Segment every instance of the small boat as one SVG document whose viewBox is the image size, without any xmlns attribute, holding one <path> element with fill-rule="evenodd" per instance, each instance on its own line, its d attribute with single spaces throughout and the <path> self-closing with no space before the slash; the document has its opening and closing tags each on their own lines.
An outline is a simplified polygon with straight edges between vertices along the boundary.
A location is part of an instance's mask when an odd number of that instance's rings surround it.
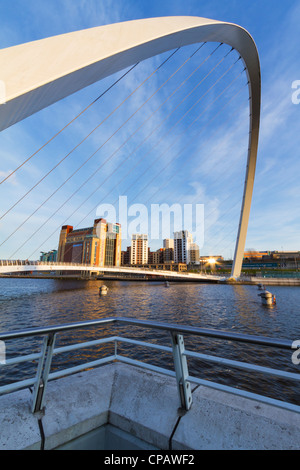
<svg viewBox="0 0 300 470">
<path fill-rule="evenodd" d="M 99 291 L 99 295 L 105 295 L 107 294 L 109 289 L 108 288 L 107 286 L 103 285 L 104 286 L 100 286 Z"/>
</svg>

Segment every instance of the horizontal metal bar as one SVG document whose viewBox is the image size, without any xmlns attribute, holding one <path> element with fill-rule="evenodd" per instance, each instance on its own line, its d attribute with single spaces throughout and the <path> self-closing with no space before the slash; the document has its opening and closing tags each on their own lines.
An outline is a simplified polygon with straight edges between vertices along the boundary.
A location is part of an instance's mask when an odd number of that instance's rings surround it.
<svg viewBox="0 0 300 470">
<path fill-rule="evenodd" d="M 53 355 L 55 355 L 75 350 L 80 349 L 91 347 L 101 344 L 103 344 L 114 341 L 116 337 L 111 337 L 102 339 L 85 342 L 78 343 L 71 345 L 58 348 L 54 348 Z"/>
<path fill-rule="evenodd" d="M 113 323 L 117 320 L 114 318 L 110 318 L 106 319 L 94 320 L 57 325 L 47 326 L 49 327 L 34 328 L 3 333 L 0 333 L 0 340 L 5 341 L 26 337 L 44 336 L 50 334 L 54 334 L 56 333 L 70 331 L 83 328 L 87 328 L 95 326 L 101 326 L 107 324 Z"/>
<path fill-rule="evenodd" d="M 276 407 L 295 412 L 300 413 L 300 406 L 267 397 L 243 390 L 213 382 L 197 378 L 192 376 L 188 376 L 188 380 L 191 382 L 220 391 L 227 392 L 241 397 L 246 398 L 269 405 L 276 406 Z"/>
<path fill-rule="evenodd" d="M 86 363 L 84 363 L 74 367 L 51 373 L 48 377 L 48 380 L 52 380 L 73 374 L 79 372 L 83 370 L 88 369 L 102 365 L 106 363 L 111 362 L 116 359 L 115 355 L 114 355 L 104 358 Z"/>
<path fill-rule="evenodd" d="M 54 349 L 53 355 L 57 355 L 62 353 L 69 352 L 74 350 L 86 348 L 115 341 L 137 345 L 150 348 L 172 353 L 172 348 L 165 346 L 159 345 L 152 343 L 144 342 L 128 338 L 117 336 L 110 337 L 98 340 L 95 340 L 88 342 L 77 343 L 69 346 L 66 346 Z"/>
<path fill-rule="evenodd" d="M 37 360 L 41 357 L 41 353 L 37 353 L 28 355 L 21 356 L 17 356 L 8 360 L 7 358 L 4 364 L 0 364 L 0 366 L 5 366 L 12 365 L 24 362 L 30 361 Z"/>
<path fill-rule="evenodd" d="M 292 350 L 293 340 L 271 338 L 228 332 L 220 330 L 207 329 L 203 328 L 187 326 L 176 324 L 172 324 L 121 317 L 113 317 L 111 318 L 85 321 L 69 324 L 55 325 L 44 328 L 37 328 L 4 333 L 0 334 L 0 340 L 5 341 L 22 337 L 39 336 L 78 329 L 101 326 L 118 322 L 119 323 L 143 327 L 151 329 L 160 330 L 182 334 L 194 335 L 202 337 L 208 337 L 218 339 L 227 340 L 272 347 Z"/>
<path fill-rule="evenodd" d="M 114 341 L 122 342 L 136 345 L 150 348 L 154 349 L 172 353 L 172 348 L 170 347 L 165 346 L 152 343 L 135 340 L 129 338 L 121 337 L 114 337 Z"/>
<path fill-rule="evenodd" d="M 6 393 L 16 391 L 34 385 L 36 380 L 35 377 L 34 378 L 28 379 L 10 384 L 5 385 L 0 387 L 0 395 Z"/>
<path fill-rule="evenodd" d="M 287 372 L 262 366 L 247 363 L 213 356 L 185 350 L 184 355 L 209 362 L 215 363 L 220 365 L 224 365 L 232 367 L 250 371 L 257 372 L 282 378 L 293 380 L 300 380 L 300 374 Z"/>
<path fill-rule="evenodd" d="M 133 365 L 157 372 L 173 377 L 177 377 L 176 376 L 175 372 L 168 369 L 167 369 L 140 361 L 129 358 L 125 356 L 120 355 L 116 355 L 116 359 L 121 362 Z"/>
<path fill-rule="evenodd" d="M 145 327 L 146 328 L 150 328 L 183 334 L 193 335 L 205 337 L 210 337 L 218 339 L 242 342 L 286 349 L 292 349 L 293 340 L 280 339 L 264 337 L 228 332 L 220 330 L 206 329 L 198 327 L 193 327 L 176 324 L 169 324 L 157 322 L 133 319 L 134 318 L 122 318 L 116 317 L 115 321 L 132 325 Z"/>
</svg>

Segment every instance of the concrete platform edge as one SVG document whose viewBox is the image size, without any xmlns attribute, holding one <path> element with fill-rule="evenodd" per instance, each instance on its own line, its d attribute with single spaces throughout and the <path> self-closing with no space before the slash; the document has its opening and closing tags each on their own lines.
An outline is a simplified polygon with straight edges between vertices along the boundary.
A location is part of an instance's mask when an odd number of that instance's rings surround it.
<svg viewBox="0 0 300 470">
<path fill-rule="evenodd" d="M 0 450 L 42 450 L 54 449 L 107 423 L 131 434 L 162 450 L 241 449 L 291 450 L 299 448 L 300 414 L 235 396 L 225 392 L 216 391 L 204 386 L 194 387 L 192 408 L 187 412 L 180 411 L 175 380 L 164 375 L 121 363 L 114 363 L 48 383 L 44 414 L 34 415 L 30 412 L 31 394 L 28 389 L 6 395 L 0 397 L 0 419 L 2 430 L 0 437 Z"/>
</svg>

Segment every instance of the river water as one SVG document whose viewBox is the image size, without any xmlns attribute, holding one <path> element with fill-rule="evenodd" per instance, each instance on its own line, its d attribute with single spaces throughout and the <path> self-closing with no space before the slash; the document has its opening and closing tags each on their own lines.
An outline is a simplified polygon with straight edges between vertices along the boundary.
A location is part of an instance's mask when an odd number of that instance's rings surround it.
<svg viewBox="0 0 300 470">
<path fill-rule="evenodd" d="M 277 305 L 270 307 L 262 306 L 257 286 L 239 286 L 197 283 L 170 283 L 170 287 L 166 288 L 163 282 L 143 282 L 105 281 L 109 289 L 108 295 L 99 297 L 99 287 L 104 281 L 54 280 L 46 279 L 2 278 L 0 282 L 0 333 L 9 331 L 112 317 L 131 317 L 147 320 L 188 325 L 219 330 L 291 340 L 300 340 L 300 318 L 299 311 L 300 287 L 275 286 L 268 289 L 277 297 Z M 293 382 L 217 366 L 193 359 L 189 361 L 189 372 L 198 377 L 229 385 L 234 385 L 243 389 L 300 405 L 299 384 Z M 295 372 L 299 372 L 299 366 L 292 364 L 292 351 L 280 351 L 267 347 L 262 347 L 198 337 L 185 338 L 186 348 L 209 354 Z M 117 324 L 82 330 L 58 336 L 56 342 L 56 346 L 116 334 L 170 346 L 170 336 L 162 331 L 156 331 Z M 113 345 L 103 345 L 55 357 L 52 370 L 56 370 L 66 363 L 71 366 L 84 361 L 89 361 L 101 355 L 112 354 Z M 172 358 L 166 353 L 124 345 L 119 352 L 141 360 L 172 369 Z M 2 365 L 0 371 L 0 385 L 29 377 L 37 366 L 26 363 L 12 366 Z M 6 341 L 6 359 L 12 358 L 17 354 L 28 354 L 39 349 L 41 339 Z"/>
</svg>

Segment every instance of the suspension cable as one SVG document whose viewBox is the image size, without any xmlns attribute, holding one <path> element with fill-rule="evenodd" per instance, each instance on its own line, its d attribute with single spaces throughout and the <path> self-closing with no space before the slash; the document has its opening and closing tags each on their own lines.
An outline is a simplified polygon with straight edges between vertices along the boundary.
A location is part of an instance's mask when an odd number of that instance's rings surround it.
<svg viewBox="0 0 300 470">
<path fill-rule="evenodd" d="M 2 219 L 15 207 L 43 181 L 47 177 L 64 161 L 84 142 L 110 117 L 146 82 L 176 53 L 180 49 L 178 48 L 172 52 L 166 60 L 161 64 L 131 93 L 127 97 L 109 114 L 87 135 L 66 155 L 50 170 L 33 186 L 15 203 L 0 217 L 0 221 Z"/>
<path fill-rule="evenodd" d="M 246 86 L 244 86 L 222 107 L 219 111 L 216 116 L 210 120 L 207 124 L 207 125 L 211 123 L 220 113 L 241 91 Z M 30 256 L 31 256 L 45 243 L 52 237 L 61 226 L 62 225 L 67 222 L 67 218 L 64 223 L 60 224 L 57 229 L 55 229 L 47 239 L 43 241 L 39 248 L 36 249 Z M 94 191 L 81 203 L 79 207 L 76 208 L 69 217 L 72 217 L 82 206 L 99 188 L 99 187 Z M 79 222 L 79 224 L 93 211 L 94 211 L 96 206 Z M 120 181 L 116 184 L 119 185 Z M 101 183 L 100 187 L 103 184 Z"/>
<path fill-rule="evenodd" d="M 220 45 L 188 76 L 179 86 L 178 86 L 164 102 L 160 104 L 156 110 L 152 112 L 148 118 L 135 130 L 116 151 L 101 164 L 80 186 L 47 220 L 32 236 L 44 226 L 71 198 L 104 166 L 121 147 L 127 143 L 130 138 L 161 108 L 163 104 L 167 102 L 175 93 L 206 61 L 220 46 Z M 200 47 L 198 47 L 184 63 L 157 89 L 147 100 L 139 109 L 154 96 L 183 66 L 207 43 L 203 43 Z M 92 157 L 90 157 L 57 189 L 23 222 L 11 235 L 12 235 L 40 209 L 67 181 Z M 132 115 L 125 123 L 138 111 L 137 109 Z M 31 237 L 28 238 L 23 244 L 27 243 Z M 102 146 L 92 155 L 93 156 Z M 130 157 L 130 153 L 129 156 L 124 160 L 126 160 Z M 145 141 L 149 136 L 143 140 Z M 172 114 L 173 110 L 169 115 Z M 153 130 L 150 135 L 154 132 Z M 20 246 L 17 251 L 21 248 Z M 12 256 L 16 253 L 15 251 Z M 123 160 L 122 164 L 125 162 Z M 115 169 L 113 173 L 116 171 Z"/>
<path fill-rule="evenodd" d="M 234 96 L 225 104 L 211 120 L 207 122 L 205 126 L 201 128 L 201 131 L 195 136 L 198 137 L 202 134 L 206 127 L 213 122 L 224 109 L 225 108 L 229 105 L 231 101 L 237 97 L 243 90 L 247 84 L 243 86 L 242 86 Z M 158 188 L 154 194 L 152 194 L 151 199 L 159 191 L 164 187 L 167 186 L 176 175 L 176 173 L 174 173 L 167 181 L 165 185 Z M 232 116 L 239 114 L 240 110 L 244 105 L 243 103 L 235 112 Z M 219 130 L 217 128 L 214 133 L 210 136 L 210 140 L 215 134 L 217 134 Z M 191 159 L 193 155 L 192 153 L 185 161 L 185 163 Z M 183 149 L 179 152 L 179 156 L 181 154 L 184 149 Z M 237 130 L 235 129 L 230 133 L 232 134 Z M 197 117 L 193 123 L 198 119 Z M 150 201 L 150 197 L 147 202 L 146 203 Z M 190 141 L 191 145 L 192 141 Z M 196 150 L 199 150 L 199 146 L 198 149 Z M 205 144 L 204 142 L 203 145 Z"/>
<path fill-rule="evenodd" d="M 45 201 L 44 202 L 44 203 L 40 205 L 38 209 L 25 220 L 6 240 L 4 240 L 0 246 L 6 242 L 10 237 L 11 236 L 20 228 L 21 228 L 21 227 L 32 215 L 37 212 L 37 211 L 42 205 L 49 200 L 51 196 Z M 213 55 L 213 53 L 223 44 L 221 43 L 205 60 L 205 61 L 201 62 L 203 63 L 199 65 L 196 69 L 188 78 L 194 74 L 197 69 L 199 69 L 202 64 L 203 66 L 203 64 L 209 57 Z M 202 48 L 205 43 L 204 43 L 199 47 L 197 48 L 195 52 L 193 52 L 193 53 L 188 60 L 195 55 L 196 52 Z M 182 64 L 176 72 L 171 75 L 171 77 L 169 77 L 169 79 L 165 82 L 164 83 L 159 89 L 163 87 L 162 86 L 175 74 L 178 70 L 180 70 L 184 64 Z M 188 79 L 185 79 L 183 83 L 179 86 L 183 86 L 181 85 Z M 53 194 L 58 191 L 58 189 L 61 189 L 59 188 L 53 193 Z M 174 91 L 176 91 L 181 87 L 176 87 L 178 88 Z M 65 181 L 67 181 L 72 177 L 70 177 Z M 175 92 L 174 92 L 170 95 L 172 96 Z M 17 251 L 20 251 L 18 250 L 22 247 L 19 247 Z M 29 239 L 22 245 L 23 246 Z M 226 57 L 228 54 L 228 53 L 224 56 Z M 219 63 L 223 60 L 225 59 L 223 58 Z M 174 54 L 173 52 L 170 57 Z M 158 109 L 162 106 L 161 104 Z M 15 251 L 12 256 L 16 253 Z M 147 101 L 150 101 L 148 100 L 152 97 L 150 97 Z M 160 68 L 162 64 L 161 64 L 159 68 Z M 134 115 L 136 113 L 135 111 Z M 141 127 L 140 125 L 139 129 Z M 96 170 L 99 171 L 99 170 L 100 169 Z M 61 187 L 63 185 L 59 186 Z M 61 205 L 60 209 L 62 207 Z M 57 212 L 56 210 L 55 214 Z M 48 221 L 50 219 L 49 217 Z M 32 237 L 34 235 L 33 233 Z M 186 60 L 185 63 L 187 62 Z M 167 98 L 168 99 L 171 97 Z M 82 184 L 81 187 L 83 186 Z M 68 200 L 70 199 L 69 197 Z M 151 96 L 153 96 L 152 94 Z M 166 99 L 165 101 L 167 101 Z M 71 176 L 73 176 L 72 174 Z M 31 236 L 30 238 L 32 238 Z M 95 172 L 94 173 L 95 175 Z"/>
<path fill-rule="evenodd" d="M 44 202 L 40 204 L 38 208 L 32 213 L 0 244 L 0 247 L 9 240 L 11 236 L 15 234 L 41 207 L 50 200 L 50 198 L 74 176 L 100 149 L 106 143 L 137 113 L 163 86 L 167 83 L 184 64 L 181 65 L 177 71 L 172 74 L 141 106 L 109 137 L 85 162 L 54 191 Z M 162 62 L 151 75 L 138 86 L 129 96 L 132 96 L 134 92 L 138 90 L 146 81 L 168 61 L 180 48 L 178 48 L 170 54 L 167 59 Z M 111 155 L 94 173 L 94 174 L 101 169 L 104 165 L 114 155 Z M 0 219 L 2 218 L 24 198 L 22 198 L 10 208 Z M 24 246 L 31 237 L 23 243 L 11 256 L 10 258 L 22 247 Z M 118 109 L 128 98 L 128 97 L 121 103 L 121 105 L 114 109 Z M 198 50 L 203 46 L 199 46 L 197 50 Z M 36 185 L 27 193 L 28 194 Z M 44 176 L 40 182 L 45 178 Z M 128 138 L 125 143 L 130 139 Z M 105 121 L 102 121 L 101 125 Z M 50 173 L 48 172 L 46 176 Z M 82 183 L 81 187 L 84 185 Z M 81 143 L 86 139 L 85 138 Z M 98 125 L 94 130 L 98 127 Z M 32 236 L 34 236 L 35 232 Z"/>
<path fill-rule="evenodd" d="M 161 169 L 159 173 L 163 172 L 170 164 L 179 158 L 183 150 L 186 150 L 187 147 L 183 147 L 185 148 L 176 153 L 175 159 L 174 157 Z M 216 102 L 219 97 L 224 93 L 226 89 L 221 92 L 214 101 L 214 102 L 209 104 L 205 109 L 188 127 L 188 128 L 192 126 L 206 111 L 210 106 Z M 141 191 L 135 197 L 135 198 L 147 187 L 152 183 L 155 178 L 157 178 L 157 173 L 147 184 L 147 185 L 143 187 Z M 244 70 L 240 73 L 240 74 L 236 76 L 234 80 L 229 84 L 227 88 L 239 77 Z M 203 132 L 206 127 L 206 124 L 203 128 L 202 126 L 200 133 L 196 134 L 196 137 Z M 195 138 L 195 136 L 189 141 L 188 146 L 190 146 L 191 145 Z M 167 150 L 174 145 L 175 141 L 167 148 Z M 147 172 L 148 170 L 149 169 L 145 170 L 143 174 Z M 151 166 L 155 163 L 156 159 L 152 164 Z M 165 154 L 166 152 L 162 153 Z"/>
<path fill-rule="evenodd" d="M 182 137 L 182 133 L 183 135 L 186 131 L 195 121 L 193 121 L 188 127 L 188 128 L 183 131 L 173 142 L 167 149 L 168 151 L 170 147 L 172 147 L 177 140 Z M 85 216 L 79 223 L 79 224 L 83 222 L 83 220 L 89 216 L 91 212 L 93 212 L 99 204 L 99 201 L 96 206 L 87 214 Z M 168 130 L 167 134 L 176 127 L 177 124 L 182 121 L 183 117 L 178 120 L 175 125 L 173 125 L 169 131 Z M 100 185 L 81 205 L 82 205 L 98 190 L 101 185 Z M 184 118 L 195 106 L 195 102 L 190 109 L 184 114 Z M 153 166 L 153 164 L 163 155 L 159 155 L 152 163 L 151 166 Z M 202 95 L 202 96 L 196 103 L 200 101 L 203 97 L 205 95 Z M 165 139 L 165 134 L 160 140 L 159 143 L 164 137 Z M 142 175 L 148 171 L 148 169 L 142 174 Z M 137 178 L 140 179 L 140 176 Z M 211 86 L 210 90 L 212 88 Z M 157 146 L 157 145 L 158 144 L 154 145 Z M 149 153 L 148 151 L 147 154 Z"/>
<path fill-rule="evenodd" d="M 29 161 L 43 149 L 52 141 L 68 127 L 74 122 L 90 108 L 109 91 L 127 75 L 140 63 L 138 62 L 129 69 L 102 93 L 85 108 L 54 135 L 44 144 L 31 155 L 24 161 L 14 170 L 1 181 L 0 180 L 0 185 L 10 178 L 13 175 Z"/>
<path fill-rule="evenodd" d="M 231 69 L 236 62 L 241 58 L 239 56 L 239 58 L 230 68 L 227 72 Z M 232 48 L 231 51 L 229 51 L 226 55 L 226 56 L 225 55 L 223 59 L 222 59 L 223 61 L 225 57 L 233 50 Z M 13 253 L 12 257 L 17 251 L 19 251 L 19 250 L 25 243 L 19 248 L 19 249 L 15 251 L 15 253 Z M 218 83 L 219 80 L 220 82 L 220 79 L 226 74 L 223 74 L 222 77 L 220 77 L 216 83 Z M 219 95 L 220 97 L 221 95 L 222 94 L 223 94 L 228 87 Z M 51 236 L 49 237 L 48 238 L 46 241 L 55 233 L 54 231 L 53 234 L 49 235 Z M 197 119 L 200 119 L 198 118 L 202 115 L 198 116 L 198 117 L 194 122 L 193 120 L 193 124 Z M 210 87 L 210 88 L 206 93 L 207 95 L 208 91 L 213 87 Z M 208 107 L 207 107 L 204 112 L 206 111 Z M 73 212 L 72 216 L 75 212 L 76 212 L 77 211 Z M 34 236 L 36 232 L 32 235 L 33 236 Z M 221 43 L 220 45 L 217 47 L 220 47 Z M 58 189 L 55 191 L 58 191 L 59 187 Z M 27 243 L 27 242 L 29 239 L 25 242 Z M 210 74 L 212 71 L 211 69 Z M 193 108 L 195 105 L 194 103 Z M 68 181 L 70 178 L 69 176 Z M 36 249 L 34 252 L 37 251 Z M 193 56 L 195 54 L 194 52 Z M 244 68 L 243 72 L 245 70 Z M 184 117 L 186 115 L 185 113 Z M 182 117 L 181 121 L 183 119 Z M 140 125 L 139 129 L 141 127 Z M 90 176 L 89 180 L 91 178 Z M 68 201 L 70 199 L 69 197 Z M 86 215 L 85 219 L 87 217 Z M 198 102 L 200 101 L 199 99 Z M 214 103 L 216 100 L 213 102 Z M 80 208 L 82 205 L 81 203 L 81 205 Z M 198 84 L 197 86 L 199 86 Z M 76 210 L 78 210 L 77 208 Z M 83 218 L 82 220 L 84 220 Z M 30 238 L 32 238 L 31 236 Z M 176 51 L 175 50 L 175 52 L 176 52 Z M 196 52 L 196 51 L 195 50 L 195 52 Z M 220 62 L 221 62 L 221 61 L 220 60 Z M 215 68 L 215 67 L 214 66 L 214 68 Z M 154 73 L 155 73 L 155 72 L 154 71 Z M 173 93 L 174 95 L 174 92 Z M 160 107 L 161 107 L 161 106 L 160 105 Z M 152 112 L 152 114 L 153 114 L 153 113 Z M 203 113 L 202 112 L 202 114 L 203 114 Z M 219 114 L 219 113 L 218 112 L 218 114 Z M 190 127 L 190 126 L 189 125 L 189 127 Z M 127 141 L 126 140 L 126 142 L 127 142 Z M 119 150 L 119 149 L 118 148 L 118 150 Z M 78 170 L 77 169 L 77 171 L 78 171 Z M 111 175 L 110 174 L 110 176 L 111 176 Z M 82 186 L 81 185 L 81 187 L 82 187 Z M 47 200 L 48 200 L 48 199 L 47 198 Z M 93 208 L 93 210 L 94 210 L 94 209 Z M 32 213 L 32 215 L 33 215 L 33 214 Z M 88 215 L 89 215 L 89 214 L 88 213 Z M 27 220 L 27 219 L 26 218 L 26 220 Z M 48 220 L 49 220 L 49 219 L 48 218 Z M 55 229 L 55 231 L 56 231 L 56 230 Z M 13 233 L 14 233 L 14 232 L 13 231 Z M 3 241 L 3 243 L 4 243 L 4 242 Z M 1 246 L 1 245 L 0 244 L 0 246 Z"/>
</svg>

